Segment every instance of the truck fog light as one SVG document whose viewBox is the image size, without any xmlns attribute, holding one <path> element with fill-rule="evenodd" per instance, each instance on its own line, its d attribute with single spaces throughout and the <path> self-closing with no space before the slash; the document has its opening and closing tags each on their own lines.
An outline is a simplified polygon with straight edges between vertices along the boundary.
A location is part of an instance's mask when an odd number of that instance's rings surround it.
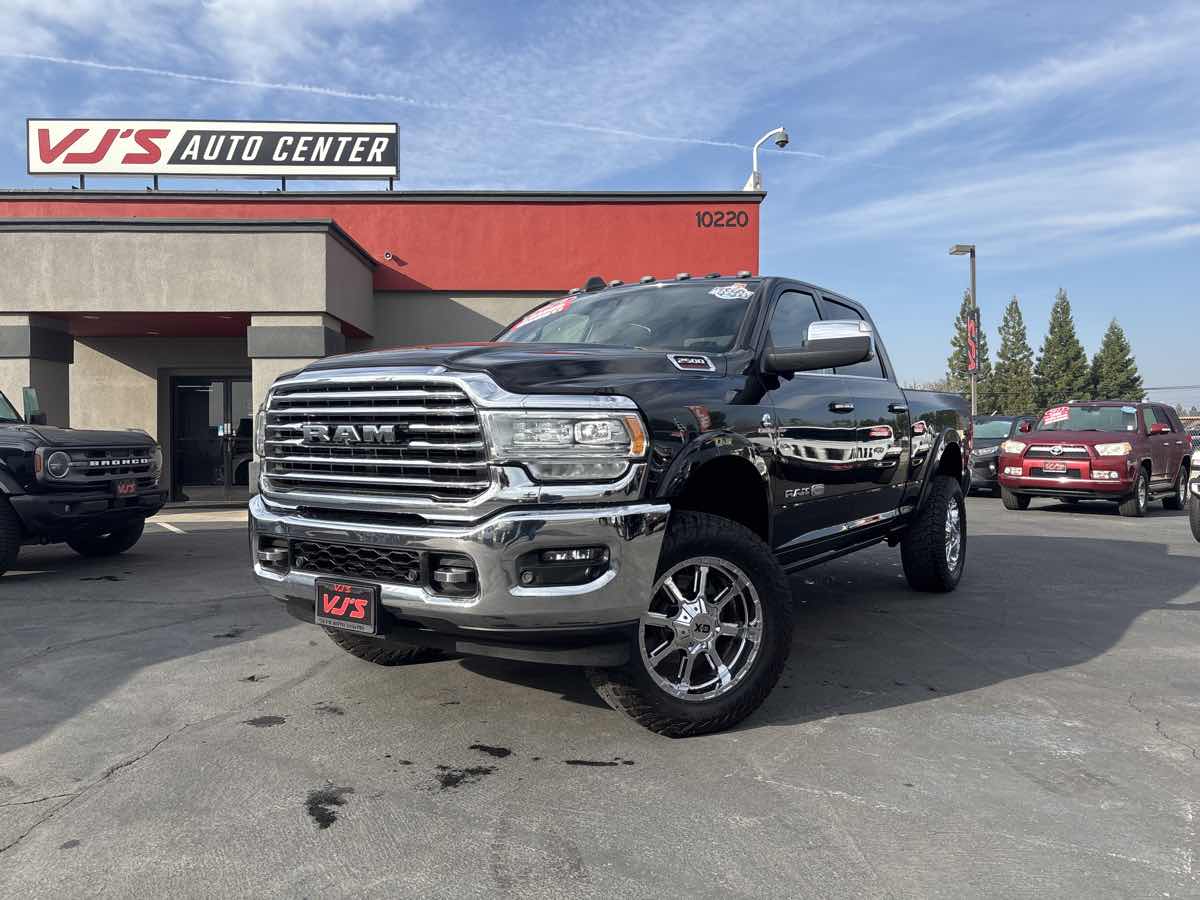
<svg viewBox="0 0 1200 900">
<path fill-rule="evenodd" d="M 521 585 L 545 587 L 581 585 L 594 581 L 608 571 L 610 559 L 608 548 L 601 546 L 592 547 L 556 548 L 530 552 L 522 555 L 517 562 L 517 579 Z"/>
<path fill-rule="evenodd" d="M 62 451 L 57 451 L 49 455 L 46 460 L 45 467 L 47 473 L 55 478 L 63 478 L 68 474 L 71 463 L 71 459 L 69 455 Z"/>
<path fill-rule="evenodd" d="M 1004 474 L 1010 476 L 1022 476 L 1022 471 L 1021 467 L 1008 466 L 1004 468 Z"/>
</svg>

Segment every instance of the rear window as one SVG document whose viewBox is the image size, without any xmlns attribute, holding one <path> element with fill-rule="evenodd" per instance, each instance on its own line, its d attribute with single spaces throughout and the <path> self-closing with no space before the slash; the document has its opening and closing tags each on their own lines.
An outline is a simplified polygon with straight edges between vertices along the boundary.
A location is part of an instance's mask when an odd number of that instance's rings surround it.
<svg viewBox="0 0 1200 900">
<path fill-rule="evenodd" d="M 992 421 L 980 422 L 975 423 L 973 433 L 976 438 L 982 438 L 987 439 L 1008 437 L 1012 424 L 1012 420 L 990 420 Z"/>
<path fill-rule="evenodd" d="M 1043 413 L 1036 426 L 1036 431 L 1077 431 L 1132 432 L 1138 429 L 1137 408 L 1133 406 L 1110 406 L 1064 405 L 1049 408 Z"/>
</svg>

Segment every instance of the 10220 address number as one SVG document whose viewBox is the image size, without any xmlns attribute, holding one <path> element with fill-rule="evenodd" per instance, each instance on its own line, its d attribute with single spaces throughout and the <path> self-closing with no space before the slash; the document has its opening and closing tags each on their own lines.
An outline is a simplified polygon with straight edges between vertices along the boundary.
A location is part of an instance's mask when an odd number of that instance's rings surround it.
<svg viewBox="0 0 1200 900">
<path fill-rule="evenodd" d="M 697 228 L 744 228 L 748 226 L 748 215 L 746 211 L 732 210 L 705 210 L 695 212 Z"/>
</svg>

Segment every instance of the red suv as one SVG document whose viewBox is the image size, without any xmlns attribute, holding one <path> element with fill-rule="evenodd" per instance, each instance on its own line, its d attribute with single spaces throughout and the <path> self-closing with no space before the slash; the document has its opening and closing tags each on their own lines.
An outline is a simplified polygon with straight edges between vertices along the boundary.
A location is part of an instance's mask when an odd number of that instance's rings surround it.
<svg viewBox="0 0 1200 900">
<path fill-rule="evenodd" d="M 1118 502 L 1122 516 L 1143 516 L 1151 499 L 1161 498 L 1167 509 L 1183 509 L 1188 502 L 1189 440 L 1175 410 L 1162 404 L 1113 401 L 1082 401 L 1049 408 L 1038 418 L 1025 420 L 999 450 L 999 481 L 1005 508 L 1026 510 L 1032 497 L 1058 498 L 1069 503 L 1081 500 L 1109 500 Z"/>
</svg>

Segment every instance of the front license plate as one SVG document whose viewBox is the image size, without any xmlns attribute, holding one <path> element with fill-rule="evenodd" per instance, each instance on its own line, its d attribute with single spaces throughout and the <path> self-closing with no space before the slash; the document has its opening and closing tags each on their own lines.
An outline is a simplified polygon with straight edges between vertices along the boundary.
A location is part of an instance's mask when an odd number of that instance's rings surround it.
<svg viewBox="0 0 1200 900">
<path fill-rule="evenodd" d="M 1066 463 L 1052 462 L 1046 462 L 1043 466 L 1043 470 L 1048 473 L 1061 474 L 1066 474 L 1068 470 Z"/>
<path fill-rule="evenodd" d="M 316 624 L 366 634 L 377 634 L 379 586 L 336 580 L 317 579 L 316 583 L 315 618 Z"/>
<path fill-rule="evenodd" d="M 137 484 L 136 480 L 118 480 L 113 483 L 113 488 L 115 495 L 121 497 L 134 495 L 137 491 Z"/>
</svg>

